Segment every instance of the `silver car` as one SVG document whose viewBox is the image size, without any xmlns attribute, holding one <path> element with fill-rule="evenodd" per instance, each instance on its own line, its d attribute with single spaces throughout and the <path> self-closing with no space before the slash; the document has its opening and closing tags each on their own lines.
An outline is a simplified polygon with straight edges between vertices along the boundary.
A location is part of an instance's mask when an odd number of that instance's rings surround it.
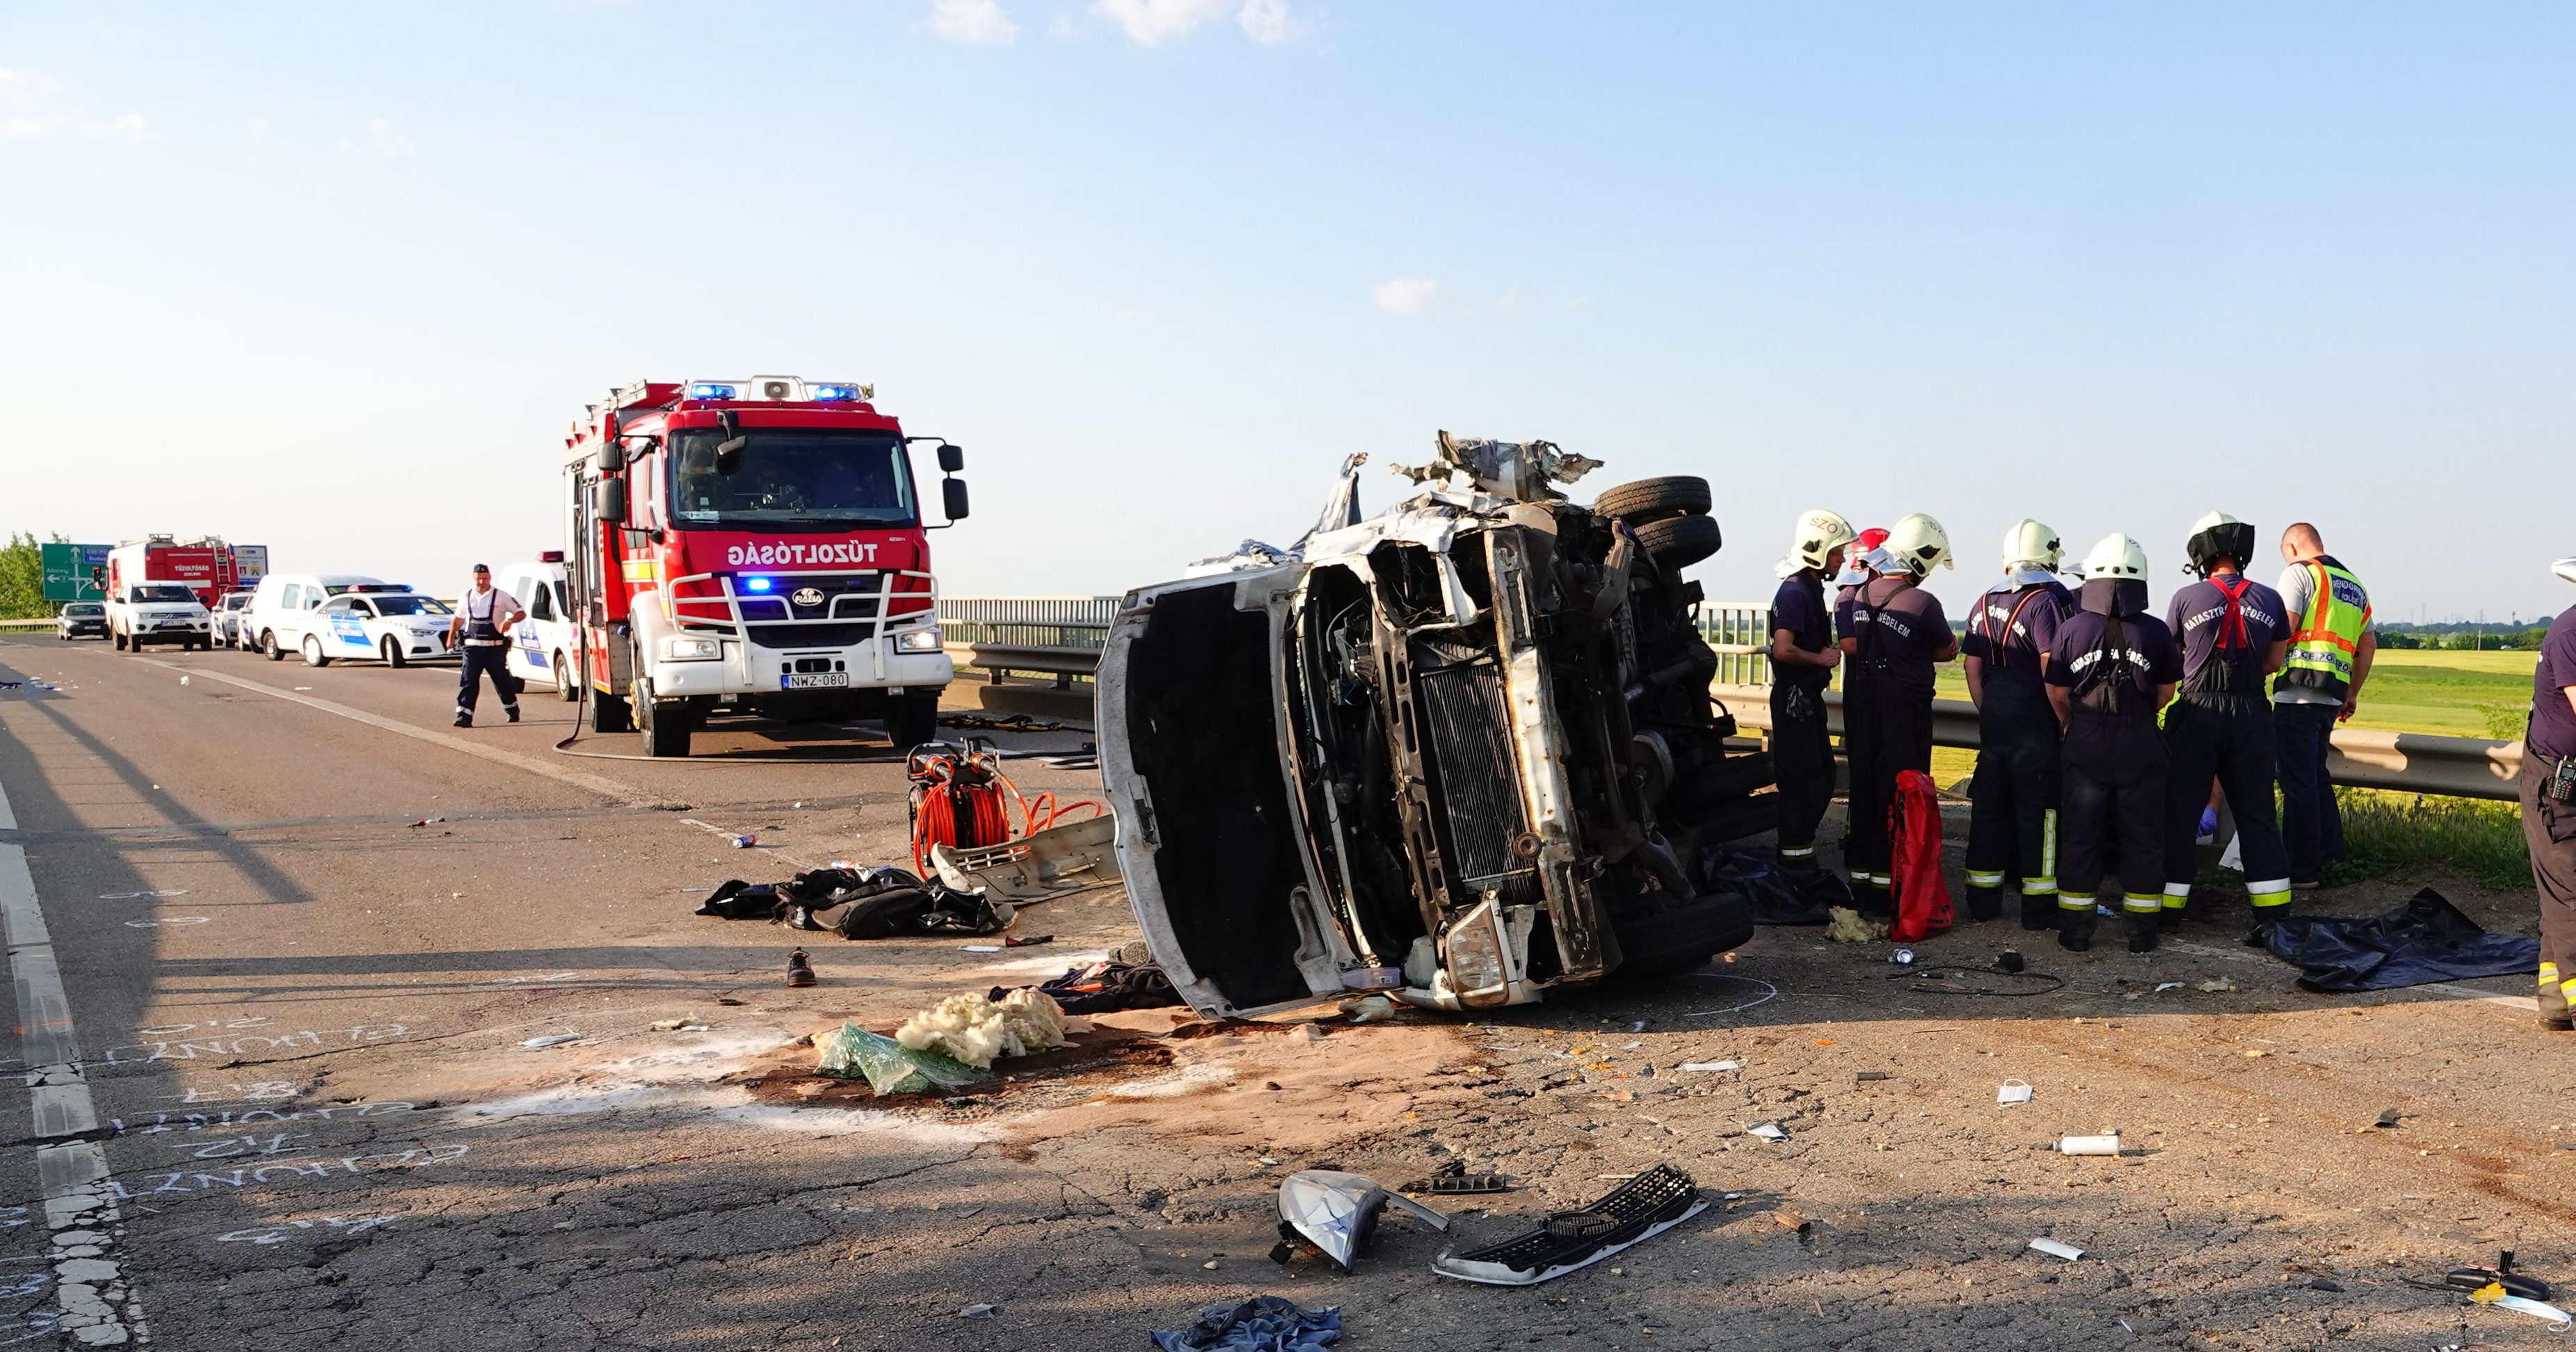
<svg viewBox="0 0 2576 1352">
<path fill-rule="evenodd" d="M 1317 529 L 1290 551 L 1258 546 L 1125 598 L 1098 666 L 1100 765 L 1117 814 L 1119 863 L 1149 945 L 1187 1003 L 1209 1018 L 1254 1014 L 1368 990 L 1444 1010 L 1529 1003 L 1551 988 L 1692 968 L 1751 937 L 1751 908 L 1740 893 L 1699 894 L 1681 862 L 1696 845 L 1764 830 L 1768 757 L 1729 749 L 1734 723 L 1708 694 L 1717 659 L 1694 625 L 1700 589 L 1680 572 L 1719 547 L 1704 479 L 1649 480 L 1612 490 L 1587 509 L 1554 490 L 1594 466 L 1549 444 L 1473 441 L 1441 434 L 1435 462 L 1409 471 L 1426 489 L 1374 520 L 1356 519 L 1356 456 Z"/>
</svg>

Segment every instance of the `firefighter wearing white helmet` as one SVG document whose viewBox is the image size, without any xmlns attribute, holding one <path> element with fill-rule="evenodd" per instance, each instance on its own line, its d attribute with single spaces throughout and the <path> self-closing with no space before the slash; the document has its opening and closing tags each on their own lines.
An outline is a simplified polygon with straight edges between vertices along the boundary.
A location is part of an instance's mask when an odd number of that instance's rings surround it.
<svg viewBox="0 0 2576 1352">
<path fill-rule="evenodd" d="M 2041 662 L 2074 599 L 2056 576 L 2063 550 L 2056 530 L 2026 517 L 2007 532 L 2002 549 L 2002 578 L 1980 597 L 1961 646 L 1969 696 L 1980 712 L 1980 747 L 1971 788 L 1972 804 L 1966 860 L 1967 908 L 1973 920 L 1991 919 L 2001 915 L 2004 889 L 2017 872 L 2024 929 L 2051 930 L 2060 925 L 2056 868 L 2060 724 L 2042 679 Z"/>
<path fill-rule="evenodd" d="M 2576 1004 L 2576 606 L 2558 614 L 2545 635 L 2535 670 L 2533 698 L 2519 780 L 2523 825 L 2539 904 L 2541 925 L 2539 1012 L 2544 1027 L 2564 1031 L 2572 1027 L 2570 1007 Z M 2576 583 L 2576 557 L 2559 561 L 2553 569 L 2559 578 Z"/>
<path fill-rule="evenodd" d="M 2170 698 L 2181 672 L 2169 629 L 2148 611 L 2145 552 L 2124 533 L 2106 537 L 2086 556 L 2077 608 L 2061 625 L 2043 666 L 2050 699 L 2065 727 L 2061 751 L 2061 829 L 2059 944 L 2071 950 L 2089 949 L 2095 926 L 2095 896 L 2104 877 L 2104 846 L 2116 839 L 2130 952 L 2152 951 L 2157 945 L 2162 893 L 2167 754 L 2157 724 L 2157 712 Z"/>
<path fill-rule="evenodd" d="M 1845 839 L 1845 865 L 1865 914 L 1892 913 L 1889 815 L 1897 776 L 1907 770 L 1930 772 L 1934 664 L 1953 660 L 1959 650 L 1940 602 L 1918 584 L 1933 566 L 1948 563 L 1949 539 L 1937 520 L 1919 513 L 1899 519 L 1874 555 L 1873 578 L 1845 595 L 1835 610 L 1840 645 L 1845 657 L 1845 746 L 1850 768 L 1850 814 Z"/>
<path fill-rule="evenodd" d="M 1836 762 L 1827 725 L 1823 694 L 1840 659 L 1824 594 L 1825 579 L 1837 573 L 1857 534 L 1845 517 L 1827 510 L 1814 508 L 1801 515 L 1793 531 L 1790 552 L 1780 566 L 1781 582 L 1771 607 L 1771 749 L 1780 801 L 1776 851 L 1781 869 L 1803 893 L 1811 893 L 1827 879 L 1816 866 L 1815 833 L 1835 788 Z M 1829 894 L 1818 899 L 1830 902 L 1848 898 Z"/>
<path fill-rule="evenodd" d="M 2291 898 L 2290 862 L 2274 807 L 2277 743 L 2273 708 L 2264 688 L 2268 676 L 2282 667 L 2291 638 L 2286 607 L 2278 592 L 2242 575 L 2255 547 L 2255 527 L 2217 510 L 2196 521 L 2184 549 L 2198 580 L 2176 591 L 2165 616 L 2183 663 L 2179 697 L 2165 714 L 2164 733 L 2169 757 L 2163 928 L 2177 931 L 2190 905 L 2197 863 L 2195 840 L 2217 826 L 2209 788 L 2215 779 L 2234 817 L 2245 885 L 2258 922 L 2280 914 Z"/>
</svg>

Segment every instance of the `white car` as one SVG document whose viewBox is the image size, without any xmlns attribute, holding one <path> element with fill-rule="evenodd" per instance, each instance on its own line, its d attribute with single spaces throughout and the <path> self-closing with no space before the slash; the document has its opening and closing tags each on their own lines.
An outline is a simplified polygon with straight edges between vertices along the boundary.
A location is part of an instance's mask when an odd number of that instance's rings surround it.
<svg viewBox="0 0 2576 1352">
<path fill-rule="evenodd" d="M 112 596 L 104 604 L 109 636 L 115 650 L 134 652 L 152 643 L 176 644 L 184 648 L 211 648 L 210 614 L 192 589 L 178 582 L 148 582 L 126 586 L 120 594 Z"/>
<path fill-rule="evenodd" d="M 578 699 L 578 638 L 568 605 L 564 566 L 555 555 L 504 565 L 496 575 L 496 586 L 520 602 L 529 617 L 512 628 L 509 666 L 513 674 L 529 682 L 552 685 L 566 703 Z"/>
<path fill-rule="evenodd" d="M 298 647 L 308 666 L 323 667 L 335 660 L 379 660 L 398 668 L 416 662 L 456 656 L 444 643 L 453 611 L 445 602 L 422 593 L 388 592 L 348 592 L 327 600 L 312 614 Z"/>
<path fill-rule="evenodd" d="M 270 573 L 259 580 L 251 599 L 235 621 L 241 647 L 276 661 L 301 650 L 303 638 L 312 627 L 314 614 L 329 598 L 355 591 L 410 592 L 409 588 L 361 575 L 334 574 L 328 575 Z"/>
</svg>

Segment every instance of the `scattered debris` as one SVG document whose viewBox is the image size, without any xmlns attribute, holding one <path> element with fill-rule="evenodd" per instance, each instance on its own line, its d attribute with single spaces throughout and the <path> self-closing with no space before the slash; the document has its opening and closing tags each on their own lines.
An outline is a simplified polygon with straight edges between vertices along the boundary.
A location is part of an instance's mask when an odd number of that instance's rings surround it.
<svg viewBox="0 0 2576 1352">
<path fill-rule="evenodd" d="M 2261 942 L 2275 956 L 2303 969 L 2296 983 L 2303 990 L 2322 993 L 2379 990 L 2484 977 L 2530 974 L 2539 969 L 2540 941 L 2527 935 L 2488 933 L 2429 886 L 2400 905 L 2374 917 L 2288 916 L 2260 927 Z"/>
<path fill-rule="evenodd" d="M 1350 1022 L 1361 1024 L 1385 1021 L 1394 1018 L 1397 1006 L 1390 1000 L 1379 994 L 1341 1002 L 1338 1009 Z"/>
<path fill-rule="evenodd" d="M 2182 988 L 2186 983 L 2178 981 L 2159 982 L 2154 987 L 2152 993 L 2160 994 L 2169 990 Z"/>
<path fill-rule="evenodd" d="M 978 992 L 954 995 L 900 1025 L 894 1039 L 908 1049 L 938 1053 L 978 1069 L 988 1069 L 997 1057 L 1022 1056 L 1068 1044 L 1063 1013 L 1049 996 L 1030 987 L 1008 992 L 998 1001 Z"/>
<path fill-rule="evenodd" d="M 650 1026 L 651 1031 L 678 1031 L 694 1023 L 694 1016 L 683 1016 L 655 1021 Z"/>
<path fill-rule="evenodd" d="M 838 1078 L 864 1078 L 877 1095 L 925 1093 L 935 1088 L 952 1089 L 989 1079 L 991 1074 L 938 1053 L 906 1047 L 898 1041 L 859 1028 L 847 1020 L 836 1029 L 820 1030 L 811 1037 L 817 1052 L 816 1072 Z"/>
<path fill-rule="evenodd" d="M 578 1041 L 582 1035 L 575 1032 L 535 1037 L 525 1040 L 521 1045 L 527 1049 L 541 1049 Z"/>
<path fill-rule="evenodd" d="M 1402 1191 L 1410 1193 L 1426 1193 L 1437 1196 L 1490 1194 L 1512 1191 L 1515 1185 L 1507 1175 L 1489 1173 L 1479 1174 L 1456 1173 L 1421 1180 L 1405 1185 Z"/>
<path fill-rule="evenodd" d="M 1787 1139 L 1787 1133 L 1775 1123 L 1766 1122 L 1748 1128 L 1746 1134 L 1769 1141 L 1783 1141 Z"/>
<path fill-rule="evenodd" d="M 2034 1089 L 2029 1083 L 2018 1080 L 2008 1080 L 1999 1086 L 1997 1101 L 1999 1106 L 2010 1106 L 2026 1104 L 2032 1101 Z"/>
<path fill-rule="evenodd" d="M 2372 1125 L 2377 1128 L 2397 1128 L 2401 1122 L 2401 1111 L 2393 1107 L 2382 1112 Z"/>
<path fill-rule="evenodd" d="M 2083 1249 L 2044 1237 L 2033 1239 L 2028 1246 L 2029 1249 L 2060 1258 L 2070 1262 L 2081 1260 L 2085 1253 Z"/>
<path fill-rule="evenodd" d="M 1675 1068 L 1684 1072 L 1729 1072 L 1741 1070 L 1741 1063 L 1732 1059 L 1724 1061 L 1683 1063 Z"/>
<path fill-rule="evenodd" d="M 2197 983 L 2196 990 L 2207 993 L 2237 992 L 2238 988 L 2231 980 L 2221 977 L 2205 980 Z"/>
<path fill-rule="evenodd" d="M 1898 947 L 1891 952 L 1890 957 L 1891 963 L 1901 966 L 1911 966 L 1915 961 L 1916 956 L 1913 950 L 1907 947 Z"/>
<path fill-rule="evenodd" d="M 1282 1298 L 1256 1295 L 1237 1303 L 1216 1303 L 1202 1308 L 1198 1322 L 1187 1330 L 1151 1332 L 1150 1337 L 1160 1352 L 1303 1352 L 1337 1342 L 1343 1329 L 1339 1309 L 1331 1307 L 1309 1312 Z"/>
<path fill-rule="evenodd" d="M 800 948 L 792 951 L 787 961 L 786 984 L 792 988 L 814 987 L 818 978 L 811 966 L 808 954 Z"/>
<path fill-rule="evenodd" d="M 2060 1141 L 2058 1147 L 2060 1153 L 2070 1156 L 2117 1156 L 2121 1150 L 2120 1139 L 2117 1133 L 2102 1135 L 2067 1136 Z"/>
<path fill-rule="evenodd" d="M 1280 1242 L 1270 1253 L 1275 1262 L 1287 1263 L 1299 1237 L 1332 1260 L 1346 1274 L 1354 1259 L 1374 1235 L 1379 1213 L 1390 1204 L 1444 1232 L 1448 1229 L 1448 1218 L 1431 1208 L 1383 1188 L 1374 1180 L 1359 1174 L 1327 1170 L 1294 1172 L 1282 1181 L 1278 1196 Z"/>
<path fill-rule="evenodd" d="M 1109 960 L 1070 968 L 1063 974 L 1038 986 L 1067 1014 L 1088 1014 L 1179 1005 L 1183 1002 L 1158 964 Z M 990 997 L 999 1000 L 1005 992 L 997 986 Z"/>
<path fill-rule="evenodd" d="M 1068 805 L 1062 812 L 1089 806 L 1098 815 L 1037 829 L 1006 843 L 983 845 L 932 844 L 927 859 L 941 881 L 952 888 L 1021 902 L 1034 901 L 1119 882 L 1120 876 L 1114 845 L 1116 818 L 1095 802 Z M 1040 811 L 1054 811 L 1051 800 L 1042 798 Z"/>
<path fill-rule="evenodd" d="M 1576 1270 L 1623 1251 L 1700 1213 L 1709 1205 L 1688 1174 L 1660 1163 L 1582 1210 L 1551 1214 L 1535 1229 L 1497 1245 L 1458 1256 L 1446 1250 L 1431 1263 L 1437 1275 L 1483 1284 L 1515 1286 L 1533 1285 Z"/>
<path fill-rule="evenodd" d="M 2549 1301 L 2553 1295 L 2551 1285 L 2544 1280 L 2515 1270 L 2515 1251 L 2502 1250 L 2495 1268 L 2472 1266 L 2455 1269 L 2445 1275 L 2444 1284 L 2450 1288 L 2473 1292 L 2492 1286 L 2500 1286 L 2506 1294 L 2537 1301 Z"/>
<path fill-rule="evenodd" d="M 1856 1078 L 1857 1082 L 1875 1082 L 1893 1079 L 1892 1073 L 1882 1070 L 1866 1070 L 1857 1073 Z"/>
<path fill-rule="evenodd" d="M 1836 942 L 1874 942 L 1885 938 L 1889 927 L 1884 923 L 1864 920 L 1855 908 L 1843 906 L 1831 907 L 1825 932 L 1827 939 Z"/>
<path fill-rule="evenodd" d="M 2008 974 L 2017 974 L 2023 971 L 2025 966 L 2024 956 L 2016 950 L 2006 949 L 1999 953 L 1994 965 L 1995 969 Z"/>
<path fill-rule="evenodd" d="M 738 834 L 730 837 L 730 847 L 737 849 L 743 849 L 755 847 L 758 843 L 758 837 L 754 834 Z"/>
<path fill-rule="evenodd" d="M 994 1317 L 996 1309 L 994 1305 L 982 1303 L 966 1305 L 959 1312 L 959 1317 L 973 1319 L 988 1319 Z"/>
</svg>

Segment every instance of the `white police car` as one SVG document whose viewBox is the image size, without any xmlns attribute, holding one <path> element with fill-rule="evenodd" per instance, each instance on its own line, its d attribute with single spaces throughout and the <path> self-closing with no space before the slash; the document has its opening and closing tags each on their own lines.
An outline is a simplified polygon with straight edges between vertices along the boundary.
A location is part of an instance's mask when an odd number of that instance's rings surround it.
<svg viewBox="0 0 2576 1352">
<path fill-rule="evenodd" d="M 299 646 L 306 664 L 320 668 L 336 660 L 379 660 L 395 667 L 456 656 L 444 643 L 453 611 L 443 600 L 407 591 L 348 592 L 329 599 L 313 612 Z"/>
</svg>

